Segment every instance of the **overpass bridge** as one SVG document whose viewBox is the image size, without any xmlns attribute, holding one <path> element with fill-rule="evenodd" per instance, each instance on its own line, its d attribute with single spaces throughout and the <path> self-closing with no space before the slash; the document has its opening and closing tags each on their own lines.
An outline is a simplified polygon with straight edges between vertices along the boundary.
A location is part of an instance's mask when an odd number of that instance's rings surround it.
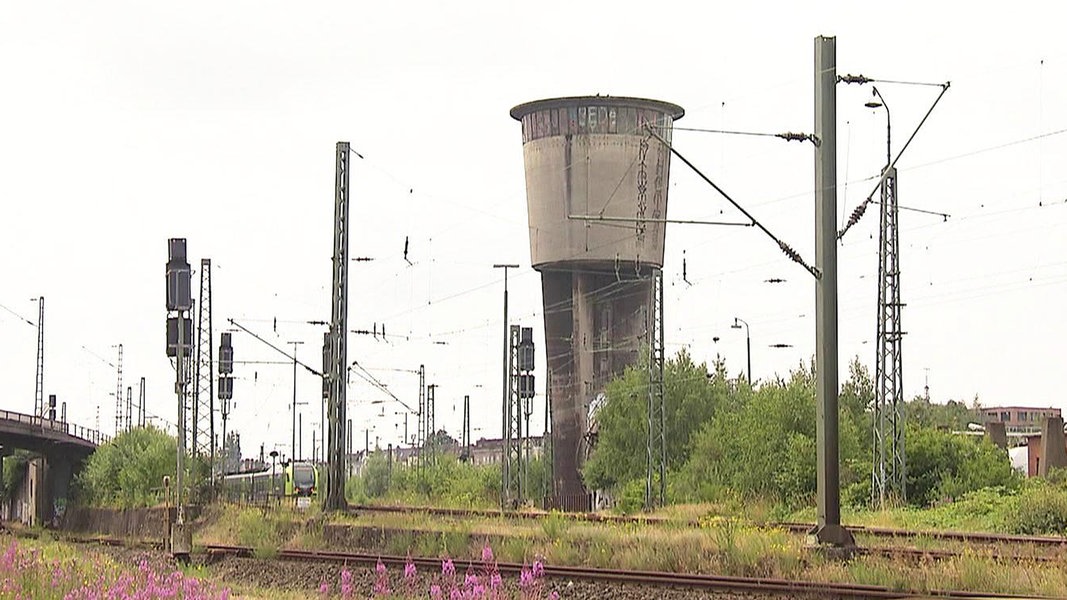
<svg viewBox="0 0 1067 600">
<path fill-rule="evenodd" d="M 30 525 L 48 523 L 64 513 L 72 479 L 88 457 L 100 444 L 110 441 L 110 437 L 97 431 L 67 422 L 13 411 L 0 410 L 0 456 L 11 455 L 14 450 L 27 450 L 40 456 L 28 462 L 26 475 L 18 489 L 9 491 L 2 513 L 5 518 L 21 521 Z"/>
</svg>

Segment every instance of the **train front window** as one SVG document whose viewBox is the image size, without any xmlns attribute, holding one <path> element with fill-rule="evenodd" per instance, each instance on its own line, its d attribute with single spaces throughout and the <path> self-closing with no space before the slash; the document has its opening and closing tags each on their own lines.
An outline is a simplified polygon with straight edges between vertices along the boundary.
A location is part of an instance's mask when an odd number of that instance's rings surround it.
<svg viewBox="0 0 1067 600">
<path fill-rule="evenodd" d="M 313 487 L 314 483 L 314 472 L 312 467 L 307 465 L 296 465 L 293 470 L 293 486 L 301 489 Z"/>
</svg>

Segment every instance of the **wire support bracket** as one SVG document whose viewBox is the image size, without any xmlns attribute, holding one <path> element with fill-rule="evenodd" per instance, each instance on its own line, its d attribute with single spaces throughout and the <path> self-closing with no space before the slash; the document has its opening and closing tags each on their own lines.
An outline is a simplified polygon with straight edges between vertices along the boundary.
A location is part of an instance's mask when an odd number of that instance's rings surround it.
<svg viewBox="0 0 1067 600">
<path fill-rule="evenodd" d="M 868 205 L 877 202 L 874 197 L 911 143 L 928 118 L 950 87 L 951 82 L 946 82 L 942 84 L 935 84 L 942 89 L 940 93 L 931 105 L 904 145 L 890 163 L 883 171 L 875 185 L 864 201 L 854 209 L 847 223 L 836 235 L 839 242 L 844 236 L 863 216 Z M 838 78 L 839 81 L 847 83 L 865 83 L 883 81 L 889 83 L 913 83 L 911 82 L 901 82 L 870 79 L 863 76 L 846 75 Z M 942 213 L 933 213 L 947 220 L 949 215 Z"/>
<path fill-rule="evenodd" d="M 775 235 L 765 226 L 761 223 L 739 203 L 735 200 L 661 136 L 648 126 L 649 133 L 665 146 L 668 150 L 715 190 L 750 220 L 751 224 L 759 229 L 775 242 L 787 257 L 803 267 L 817 279 L 821 279 L 821 272 L 809 264 L 794 250 L 786 243 Z"/>
</svg>

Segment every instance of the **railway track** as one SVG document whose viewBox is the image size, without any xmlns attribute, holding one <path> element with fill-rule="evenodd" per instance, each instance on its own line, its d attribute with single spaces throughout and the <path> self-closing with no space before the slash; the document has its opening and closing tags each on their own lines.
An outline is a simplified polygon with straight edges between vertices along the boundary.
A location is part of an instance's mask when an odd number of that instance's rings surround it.
<svg viewBox="0 0 1067 600">
<path fill-rule="evenodd" d="M 521 519 L 537 520 L 547 518 L 551 515 L 559 515 L 571 520 L 584 522 L 663 525 L 670 524 L 698 527 L 701 523 L 696 520 L 671 519 L 666 517 L 605 515 L 597 513 L 555 513 L 524 511 L 471 510 L 425 507 L 386 506 L 357 505 L 351 508 L 352 513 L 371 512 L 405 514 L 418 513 L 458 518 L 473 517 Z M 846 527 L 853 533 L 886 538 L 911 538 L 922 537 L 939 540 L 978 544 L 995 544 L 1028 545 L 1044 547 L 1061 547 L 1067 549 L 1067 537 L 1002 534 L 978 532 L 965 532 L 942 530 L 912 530 L 854 525 Z M 814 528 L 814 524 L 794 522 L 767 522 L 764 527 L 783 529 L 792 533 L 805 534 Z"/>
<path fill-rule="evenodd" d="M 1046 598 L 1050 597 L 944 590 L 919 593 L 891 589 L 883 586 L 700 574 L 589 568 L 576 566 L 545 565 L 545 574 L 548 578 L 628 585 L 660 586 L 722 592 L 738 592 L 762 595 L 801 595 L 814 598 L 987 598 Z M 402 570 L 409 560 L 421 571 L 432 573 L 441 567 L 441 558 L 392 556 L 375 553 L 283 549 L 271 553 L 270 560 L 279 560 L 374 566 L 379 560 L 387 566 Z M 962 552 L 894 547 L 869 547 L 856 550 L 860 554 L 911 558 L 917 560 L 939 560 L 961 556 Z M 101 536 L 82 537 L 64 536 L 69 542 L 131 547 L 160 550 L 161 544 L 142 540 L 137 541 Z M 250 547 L 223 545 L 205 545 L 196 549 L 210 557 L 232 556 L 263 559 Z M 478 572 L 485 567 L 481 561 L 466 559 L 452 559 L 458 572 L 469 570 Z M 503 562 L 496 565 L 502 575 L 518 575 L 525 565 Z M 1054 557 L 1000 556 L 993 554 L 994 558 L 1006 560 L 1026 560 L 1038 562 L 1062 560 Z M 32 537 L 32 532 L 14 532 Z"/>
<path fill-rule="evenodd" d="M 880 586 L 777 579 L 627 570 L 545 565 L 544 573 L 547 578 L 628 585 L 665 586 L 707 591 L 736 592 L 760 595 L 783 595 L 819 598 L 866 599 L 903 598 L 1046 598 L 1041 596 L 1024 596 L 943 590 L 922 593 L 894 590 Z M 410 561 L 417 569 L 433 572 L 442 566 L 439 558 L 390 556 L 377 554 L 298 550 L 281 550 L 273 558 L 278 560 L 324 562 L 351 565 L 375 565 L 380 561 L 388 567 L 402 569 Z M 254 557 L 254 549 L 245 547 L 212 545 L 204 548 L 210 556 L 231 556 Z M 485 567 L 481 561 L 453 559 L 457 572 L 469 570 L 478 572 Z M 496 563 L 501 574 L 516 575 L 525 567 L 517 563 Z"/>
<path fill-rule="evenodd" d="M 918 562 L 926 560 L 947 560 L 963 556 L 965 552 L 954 550 L 928 549 L 905 547 L 860 547 L 853 551 L 856 555 L 877 556 L 892 558 L 904 558 Z M 94 543 L 107 546 L 122 546 L 161 549 L 163 544 L 156 542 L 134 541 L 102 536 L 76 537 L 71 536 L 64 539 L 79 543 Z M 1036 562 L 1047 563 L 1067 561 L 1067 559 L 1055 556 L 1025 555 L 992 552 L 986 555 L 998 561 L 1011 562 Z M 209 546 L 203 547 L 209 552 L 238 554 L 247 548 L 232 546 Z M 337 553 L 326 551 L 307 551 L 317 557 L 329 557 L 335 554 L 342 556 L 360 556 L 360 554 Z M 303 551 L 282 550 L 281 554 L 292 553 L 295 558 Z"/>
</svg>

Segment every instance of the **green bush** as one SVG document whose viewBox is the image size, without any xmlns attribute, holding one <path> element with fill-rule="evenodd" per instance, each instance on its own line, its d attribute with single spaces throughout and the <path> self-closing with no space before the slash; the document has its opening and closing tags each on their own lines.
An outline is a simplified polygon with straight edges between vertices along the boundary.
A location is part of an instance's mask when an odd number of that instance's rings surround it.
<svg viewBox="0 0 1067 600">
<path fill-rule="evenodd" d="M 29 460 L 34 454 L 24 450 L 16 450 L 11 456 L 3 457 L 2 467 L 3 483 L 2 498 L 7 499 L 12 497 L 16 489 L 24 480 L 27 470 L 27 465 Z"/>
<path fill-rule="evenodd" d="M 678 477 L 678 485 L 685 499 L 700 501 L 718 501 L 735 494 L 743 498 L 765 498 L 793 507 L 810 503 L 816 488 L 815 404 L 814 373 L 803 366 L 792 373 L 789 380 L 764 383 L 754 393 L 742 389 L 716 413 L 694 437 L 690 454 Z M 861 434 L 855 423 L 858 419 L 842 418 L 840 431 L 841 479 L 844 486 L 870 476 L 863 470 Z"/>
<path fill-rule="evenodd" d="M 176 439 L 149 425 L 124 432 L 97 448 L 87 461 L 77 481 L 81 502 L 94 505 L 116 505 L 126 507 L 146 506 L 158 503 L 161 499 L 160 492 L 164 475 L 173 478 L 175 473 Z"/>
<path fill-rule="evenodd" d="M 358 503 L 373 500 L 404 504 L 429 504 L 460 508 L 473 508 L 497 506 L 499 502 L 500 470 L 496 465 L 478 466 L 460 462 L 451 455 L 438 455 L 436 464 L 426 465 L 421 469 L 394 462 L 390 468 L 387 453 L 377 452 L 370 456 L 359 477 L 350 478 L 346 490 L 346 495 L 350 502 Z M 531 481 L 535 474 L 537 461 L 531 461 Z M 538 488 L 534 488 L 533 493 L 537 493 Z"/>
<path fill-rule="evenodd" d="M 370 455 L 364 465 L 361 478 L 364 491 L 368 497 L 381 497 L 388 491 L 389 483 L 389 472 L 390 468 L 388 458 L 384 453 L 377 452 Z"/>
<path fill-rule="evenodd" d="M 237 519 L 238 541 L 240 545 L 252 548 L 257 556 L 261 558 L 271 558 L 277 551 L 280 546 L 281 535 L 278 529 L 279 523 L 266 512 L 258 509 L 245 509 L 240 512 Z"/>
<path fill-rule="evenodd" d="M 615 509 L 623 514 L 631 514 L 639 511 L 643 509 L 645 503 L 646 479 L 632 479 L 621 486 L 619 493 L 616 499 L 616 504 Z"/>
<path fill-rule="evenodd" d="M 934 503 L 959 499 L 969 492 L 991 487 L 1003 487 L 1007 489 L 1018 489 L 1022 480 L 1021 475 L 1014 470 L 1006 453 L 987 440 L 933 429 L 912 427 L 907 430 L 905 440 L 907 452 L 907 499 L 909 503 L 918 506 L 928 506 Z"/>
<path fill-rule="evenodd" d="M 1013 533 L 1037 535 L 1045 534 L 1052 535 L 1067 535 L 1067 488 L 1040 480 L 1032 480 L 1024 489 L 1006 511 L 1007 528 Z"/>
</svg>

